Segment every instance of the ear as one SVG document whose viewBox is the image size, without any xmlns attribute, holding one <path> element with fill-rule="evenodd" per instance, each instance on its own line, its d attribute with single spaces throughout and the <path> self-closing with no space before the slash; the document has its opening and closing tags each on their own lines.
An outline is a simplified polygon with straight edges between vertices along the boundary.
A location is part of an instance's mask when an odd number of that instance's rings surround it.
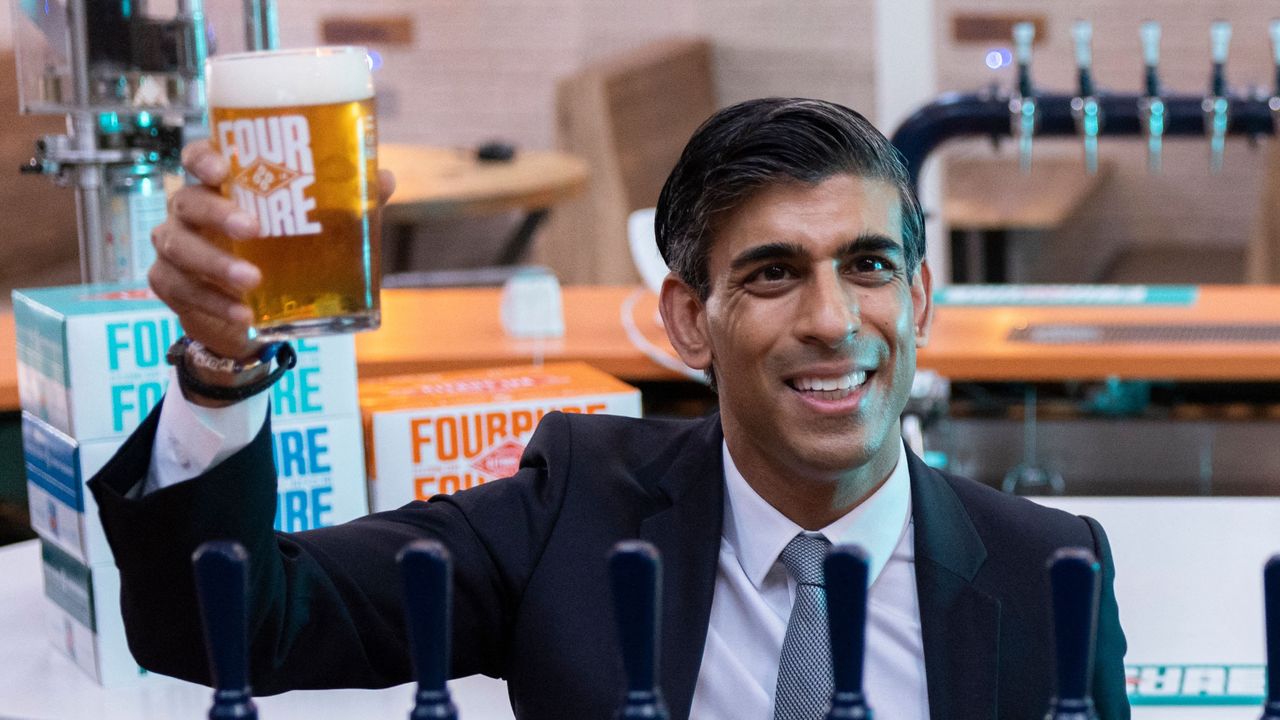
<svg viewBox="0 0 1280 720">
<path fill-rule="evenodd" d="M 916 347 L 925 347 L 928 343 L 933 315 L 933 287 L 931 271 L 927 261 L 922 260 L 913 280 L 911 288 L 911 295 L 913 303 L 913 318 L 915 333 Z"/>
<path fill-rule="evenodd" d="M 673 273 L 669 273 L 663 282 L 660 293 L 660 311 L 669 340 L 684 363 L 695 370 L 706 370 L 712 366 L 712 353 L 704 304 L 694 289 Z"/>
</svg>

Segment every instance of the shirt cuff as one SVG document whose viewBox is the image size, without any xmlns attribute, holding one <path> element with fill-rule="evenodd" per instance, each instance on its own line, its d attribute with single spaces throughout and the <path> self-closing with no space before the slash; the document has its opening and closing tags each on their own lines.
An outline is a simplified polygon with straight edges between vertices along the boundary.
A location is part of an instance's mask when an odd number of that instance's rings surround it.
<svg viewBox="0 0 1280 720">
<path fill-rule="evenodd" d="M 151 460 L 143 490 L 144 495 L 200 475 L 248 445 L 258 433 L 266 419 L 269 401 L 267 393 L 261 393 L 226 407 L 208 408 L 191 403 L 182 395 L 174 369 L 170 369 L 169 391 L 163 398 Z"/>
</svg>

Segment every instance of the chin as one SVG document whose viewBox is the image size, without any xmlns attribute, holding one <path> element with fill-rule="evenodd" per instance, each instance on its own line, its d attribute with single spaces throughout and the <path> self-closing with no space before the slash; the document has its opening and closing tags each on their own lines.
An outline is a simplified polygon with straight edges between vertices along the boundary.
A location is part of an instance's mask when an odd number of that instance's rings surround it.
<svg viewBox="0 0 1280 720">
<path fill-rule="evenodd" d="M 815 445 L 809 444 L 799 450 L 798 455 L 803 465 L 824 474 L 838 474 L 867 465 L 875 457 L 877 448 L 872 448 L 860 438 L 854 439 L 845 438 Z"/>
</svg>

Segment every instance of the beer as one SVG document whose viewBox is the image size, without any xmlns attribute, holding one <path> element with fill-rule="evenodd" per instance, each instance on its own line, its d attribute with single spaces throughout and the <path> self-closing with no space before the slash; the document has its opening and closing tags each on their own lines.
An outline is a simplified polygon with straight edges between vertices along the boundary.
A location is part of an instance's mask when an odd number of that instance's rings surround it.
<svg viewBox="0 0 1280 720">
<path fill-rule="evenodd" d="M 211 58 L 207 70 L 211 139 L 232 168 L 222 193 L 259 220 L 258 236 L 249 240 L 214 239 L 235 255 L 260 267 L 264 281 L 244 299 L 254 313 L 256 336 L 268 340 L 378 328 L 380 223 L 378 214 L 377 147 L 372 78 L 367 53 L 362 48 L 334 47 L 246 53 Z"/>
</svg>

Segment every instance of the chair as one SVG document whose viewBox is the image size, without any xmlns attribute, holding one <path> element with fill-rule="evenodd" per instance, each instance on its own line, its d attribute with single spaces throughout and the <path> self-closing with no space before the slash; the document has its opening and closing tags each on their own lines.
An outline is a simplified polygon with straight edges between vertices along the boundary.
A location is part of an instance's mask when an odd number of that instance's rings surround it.
<svg viewBox="0 0 1280 720">
<path fill-rule="evenodd" d="M 557 91 L 557 127 L 559 148 L 587 159 L 591 177 L 585 195 L 558 208 L 536 250 L 537 260 L 553 268 L 565 283 L 628 284 L 639 280 L 627 248 L 628 216 L 635 210 L 655 206 L 663 183 L 691 134 L 717 108 L 712 75 L 710 43 L 702 39 L 664 40 L 590 66 L 560 82 Z"/>
<path fill-rule="evenodd" d="M 1254 284 L 1269 284 L 1280 283 L 1280 136 L 1267 143 L 1268 147 L 1259 209 L 1246 252 L 1246 282 Z"/>
</svg>

